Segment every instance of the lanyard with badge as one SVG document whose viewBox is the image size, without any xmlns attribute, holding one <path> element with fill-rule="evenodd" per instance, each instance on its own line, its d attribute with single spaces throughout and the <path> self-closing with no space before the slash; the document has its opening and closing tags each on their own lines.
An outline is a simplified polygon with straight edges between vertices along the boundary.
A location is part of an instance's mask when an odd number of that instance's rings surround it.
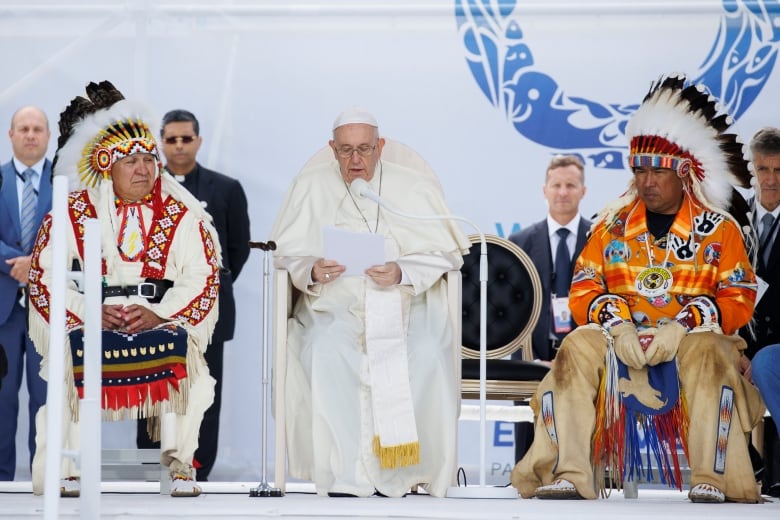
<svg viewBox="0 0 780 520">
<path fill-rule="evenodd" d="M 570 332 L 572 329 L 571 313 L 569 307 L 569 300 L 568 296 L 564 297 L 559 297 L 553 292 L 552 297 L 553 325 L 556 334 L 564 334 Z"/>
</svg>

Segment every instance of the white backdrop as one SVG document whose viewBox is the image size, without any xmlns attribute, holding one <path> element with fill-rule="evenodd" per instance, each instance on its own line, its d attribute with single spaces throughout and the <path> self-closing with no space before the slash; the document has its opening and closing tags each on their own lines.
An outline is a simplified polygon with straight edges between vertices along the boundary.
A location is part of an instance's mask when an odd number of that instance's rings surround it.
<svg viewBox="0 0 780 520">
<path fill-rule="evenodd" d="M 383 133 L 416 148 L 438 172 L 453 213 L 473 220 L 485 231 L 504 235 L 543 217 L 546 210 L 541 188 L 545 165 L 560 148 L 536 142 L 514 129 L 504 109 L 493 105 L 479 87 L 466 61 L 467 50 L 455 16 L 456 0 L 244 1 L 85 1 L 27 0 L 16 3 L 0 0 L 0 121 L 9 121 L 14 110 L 24 104 L 38 104 L 48 113 L 52 126 L 51 158 L 55 149 L 58 113 L 89 82 L 110 79 L 126 96 L 146 100 L 160 115 L 171 108 L 187 108 L 199 116 L 204 143 L 198 160 L 239 179 L 248 193 L 253 239 L 265 241 L 289 181 L 308 157 L 328 141 L 331 121 L 344 108 L 357 104 L 375 113 Z M 524 47 L 517 50 L 521 59 L 532 49 L 533 69 L 556 81 L 559 103 L 547 113 L 552 118 L 568 106 L 574 115 L 565 123 L 573 133 L 606 118 L 601 112 L 639 103 L 653 80 L 663 73 L 683 72 L 696 77 L 710 53 L 722 53 L 715 43 L 725 13 L 744 8 L 743 2 L 711 0 L 604 0 L 597 2 L 519 1 L 512 15 L 520 25 Z M 262 256 L 254 251 L 237 284 L 238 318 L 236 337 L 226 348 L 220 454 L 212 477 L 227 480 L 256 480 L 260 474 L 260 336 Z M 745 74 L 760 92 L 734 125 L 745 141 L 761 126 L 780 123 L 777 95 L 780 76 L 773 68 L 778 39 L 765 34 L 780 28 L 780 10 L 776 1 L 750 3 L 769 10 L 763 39 L 772 40 L 761 55 L 765 72 L 760 81 L 753 74 L 759 60 L 749 62 Z M 583 214 L 590 215 L 624 189 L 629 175 L 622 169 L 598 168 L 589 160 Z M 512 462 L 511 429 L 507 424 L 490 425 L 489 481 L 505 483 Z M 460 463 L 472 469 L 478 459 L 476 423 L 461 423 Z M 132 427 L 107 424 L 106 445 L 132 446 Z M 486 8 L 487 18 L 507 16 L 515 1 L 472 1 Z M 726 80 L 743 57 L 737 48 L 722 65 Z M 18 478 L 27 477 L 21 427 Z M 619 149 L 626 143 L 615 129 L 603 139 Z M 10 159 L 10 142 L 0 139 L 0 161 Z"/>
</svg>

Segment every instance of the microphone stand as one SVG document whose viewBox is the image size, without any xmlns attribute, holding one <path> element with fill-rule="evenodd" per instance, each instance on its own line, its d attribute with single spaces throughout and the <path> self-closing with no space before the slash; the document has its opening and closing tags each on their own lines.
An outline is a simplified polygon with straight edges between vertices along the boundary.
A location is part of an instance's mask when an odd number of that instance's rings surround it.
<svg viewBox="0 0 780 520">
<path fill-rule="evenodd" d="M 263 290 L 262 313 L 262 434 L 262 460 L 261 481 L 257 487 L 250 489 L 249 497 L 279 497 L 284 496 L 280 488 L 272 488 L 267 481 L 267 408 L 268 376 L 267 348 L 268 336 L 268 280 L 270 272 L 269 265 L 269 252 L 277 249 L 274 241 L 262 242 L 249 241 L 249 249 L 259 249 L 264 252 L 263 269 Z"/>
<path fill-rule="evenodd" d="M 391 213 L 407 218 L 422 220 L 452 220 L 468 224 L 477 232 L 480 238 L 480 271 L 479 275 L 480 285 L 480 387 L 479 391 L 480 413 L 480 473 L 479 486 L 469 487 L 452 486 L 448 488 L 446 496 L 450 498 L 516 499 L 518 495 L 515 489 L 510 487 L 504 487 L 486 486 L 486 391 L 486 320 L 488 271 L 487 266 L 487 246 L 484 235 L 477 225 L 465 218 L 451 215 L 416 215 L 404 213 L 390 206 L 377 195 L 370 191 L 366 182 L 361 179 L 355 179 L 352 184 L 358 183 L 353 193 L 371 200 Z M 351 184 L 350 191 L 354 190 Z"/>
</svg>

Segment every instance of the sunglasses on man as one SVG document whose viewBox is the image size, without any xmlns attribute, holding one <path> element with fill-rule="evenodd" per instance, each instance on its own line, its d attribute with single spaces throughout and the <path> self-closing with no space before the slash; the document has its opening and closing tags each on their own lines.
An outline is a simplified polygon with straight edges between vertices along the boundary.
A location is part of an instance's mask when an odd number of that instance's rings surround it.
<svg viewBox="0 0 780 520">
<path fill-rule="evenodd" d="M 177 144 L 179 140 L 184 144 L 189 144 L 193 142 L 198 136 L 184 135 L 186 136 L 175 136 L 165 137 L 164 140 L 165 144 L 172 145 Z"/>
</svg>

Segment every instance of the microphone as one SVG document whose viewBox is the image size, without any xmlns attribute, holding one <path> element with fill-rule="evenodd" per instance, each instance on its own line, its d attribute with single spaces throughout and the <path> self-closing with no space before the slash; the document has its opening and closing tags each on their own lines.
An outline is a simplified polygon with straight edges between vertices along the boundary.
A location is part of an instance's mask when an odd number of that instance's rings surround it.
<svg viewBox="0 0 780 520">
<path fill-rule="evenodd" d="M 350 183 L 349 190 L 353 197 L 362 198 L 367 198 L 375 202 L 380 205 L 384 205 L 384 203 L 381 199 L 380 196 L 373 192 L 370 187 L 368 182 L 364 179 L 360 178 L 356 178 Z"/>
<path fill-rule="evenodd" d="M 356 178 L 349 184 L 349 191 L 354 198 L 365 198 L 374 202 L 379 206 L 386 209 L 391 213 L 407 218 L 422 220 L 454 220 L 464 222 L 470 225 L 474 228 L 481 234 L 478 227 L 469 221 L 460 217 L 449 215 L 418 215 L 405 213 L 396 209 L 372 190 L 368 182 L 364 179 L 360 178 Z"/>
</svg>

